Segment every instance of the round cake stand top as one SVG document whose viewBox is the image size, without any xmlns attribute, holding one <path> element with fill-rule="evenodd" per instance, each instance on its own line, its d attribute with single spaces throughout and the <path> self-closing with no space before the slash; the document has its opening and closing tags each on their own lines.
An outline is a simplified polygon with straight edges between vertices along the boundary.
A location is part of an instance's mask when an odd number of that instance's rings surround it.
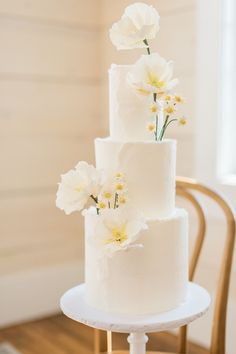
<svg viewBox="0 0 236 354">
<path fill-rule="evenodd" d="M 179 327 L 187 324 L 202 316 L 208 309 L 211 301 L 208 293 L 205 289 L 194 283 L 188 283 L 188 293 L 186 301 L 178 307 L 170 311 L 157 314 L 143 315 L 126 315 L 107 312 L 99 310 L 88 305 L 85 300 L 85 284 L 82 284 L 67 291 L 61 298 L 60 305 L 63 312 L 66 316 L 78 322 L 80 322 L 91 327 L 108 331 L 124 333 L 145 333 L 163 331 Z"/>
</svg>

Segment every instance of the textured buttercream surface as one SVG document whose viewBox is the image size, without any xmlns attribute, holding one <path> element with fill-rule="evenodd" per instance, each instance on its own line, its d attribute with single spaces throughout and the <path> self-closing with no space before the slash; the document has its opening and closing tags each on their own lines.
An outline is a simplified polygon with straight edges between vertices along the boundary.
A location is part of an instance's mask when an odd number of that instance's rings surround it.
<svg viewBox="0 0 236 354">
<path fill-rule="evenodd" d="M 161 218 L 171 216 L 173 213 L 175 205 L 175 176 L 176 154 L 176 142 L 173 140 L 165 140 L 162 142 L 131 142 L 127 143 L 114 141 L 112 138 L 98 139 L 95 140 L 96 167 L 104 170 L 109 174 L 119 171 L 124 174 L 127 184 L 129 198 L 136 208 L 140 209 L 147 218 Z"/>
<path fill-rule="evenodd" d="M 97 215 L 92 212 L 87 212 L 85 216 L 86 252 L 86 300 L 90 305 L 103 310 L 121 313 L 134 314 L 141 314 L 154 313 L 166 311 L 176 307 L 185 300 L 187 290 L 188 274 L 188 239 L 187 234 L 188 224 L 186 211 L 182 209 L 175 209 L 172 217 L 160 220 L 150 220 L 148 223 L 148 230 L 142 231 L 138 242 L 142 244 L 143 248 L 132 248 L 125 251 L 117 251 L 112 257 L 106 256 L 101 256 L 97 248 L 95 227 Z"/>
</svg>

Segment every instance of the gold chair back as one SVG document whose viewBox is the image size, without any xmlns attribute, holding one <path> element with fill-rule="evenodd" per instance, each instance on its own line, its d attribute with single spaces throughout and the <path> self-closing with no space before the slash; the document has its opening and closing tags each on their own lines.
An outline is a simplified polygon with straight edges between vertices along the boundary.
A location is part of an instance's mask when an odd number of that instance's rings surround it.
<svg viewBox="0 0 236 354">
<path fill-rule="evenodd" d="M 217 193 L 193 180 L 181 177 L 177 177 L 176 186 L 176 193 L 190 201 L 195 208 L 198 216 L 198 232 L 193 254 L 190 261 L 190 265 L 189 276 L 190 280 L 194 280 L 194 276 L 205 236 L 206 226 L 206 219 L 202 208 L 199 202 L 192 193 L 197 192 L 210 198 L 216 202 L 225 216 L 226 224 L 226 236 L 224 249 L 220 267 L 218 285 L 217 283 L 213 323 L 212 328 L 210 354 L 225 354 L 225 342 L 226 320 L 226 315 L 230 278 L 234 247 L 235 237 L 235 218 L 232 209 L 222 196 Z M 183 326 L 180 330 L 178 353 L 186 353 L 187 339 L 187 326 Z"/>
</svg>

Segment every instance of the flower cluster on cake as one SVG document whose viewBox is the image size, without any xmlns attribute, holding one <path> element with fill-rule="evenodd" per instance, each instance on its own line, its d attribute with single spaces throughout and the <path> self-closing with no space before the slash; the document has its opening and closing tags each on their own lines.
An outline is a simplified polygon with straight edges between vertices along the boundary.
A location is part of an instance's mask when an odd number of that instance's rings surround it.
<svg viewBox="0 0 236 354">
<path fill-rule="evenodd" d="M 136 48 L 143 48 L 147 51 L 132 65 L 112 65 L 109 71 L 110 134 L 109 138 L 96 138 L 95 143 L 96 167 L 81 160 L 74 169 L 62 175 L 57 194 L 56 205 L 68 214 L 81 210 L 85 220 L 85 269 L 86 301 L 96 308 L 112 312 L 130 314 L 145 314 L 166 311 L 175 307 L 185 300 L 188 280 L 187 214 L 185 210 L 175 208 L 175 183 L 176 141 L 163 138 L 170 124 L 177 122 L 183 126 L 186 122 L 185 118 L 178 116 L 178 106 L 183 103 L 183 98 L 174 91 L 178 81 L 173 75 L 173 62 L 165 60 L 157 53 L 151 53 L 150 41 L 155 38 L 159 29 L 159 15 L 156 9 L 143 3 L 135 3 L 126 8 L 120 20 L 111 27 L 110 36 L 112 43 L 119 49 L 126 50 Z"/>
</svg>

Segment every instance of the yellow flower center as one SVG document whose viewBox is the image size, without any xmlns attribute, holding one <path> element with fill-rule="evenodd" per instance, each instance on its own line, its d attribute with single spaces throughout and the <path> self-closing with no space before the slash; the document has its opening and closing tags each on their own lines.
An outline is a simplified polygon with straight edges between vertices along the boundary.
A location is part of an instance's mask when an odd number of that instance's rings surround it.
<svg viewBox="0 0 236 354">
<path fill-rule="evenodd" d="M 81 185 L 76 187 L 75 186 L 74 190 L 79 193 L 85 188 Z"/>
<path fill-rule="evenodd" d="M 118 191 L 122 191 L 124 189 L 124 185 L 120 183 L 117 183 L 116 186 L 116 190 Z"/>
<path fill-rule="evenodd" d="M 119 201 L 120 204 L 125 204 L 126 202 L 126 198 L 124 196 L 120 196 Z"/>
<path fill-rule="evenodd" d="M 123 177 L 122 173 L 118 172 L 115 174 L 116 179 L 117 178 L 122 178 Z"/>
<path fill-rule="evenodd" d="M 106 204 L 103 202 L 99 202 L 97 206 L 98 206 L 99 209 L 105 209 L 106 208 Z"/>
<path fill-rule="evenodd" d="M 183 103 L 183 98 L 181 96 L 177 96 L 176 94 L 175 99 L 176 103 Z"/>
<path fill-rule="evenodd" d="M 111 199 L 112 195 L 112 193 L 107 191 L 108 192 L 104 192 L 103 194 L 106 199 Z"/>
<path fill-rule="evenodd" d="M 187 120 L 184 118 L 180 118 L 179 120 L 179 124 L 182 125 L 186 125 L 187 124 Z"/>
<path fill-rule="evenodd" d="M 155 129 L 155 124 L 154 123 L 150 123 L 149 125 L 148 123 L 147 129 L 149 132 L 153 132 Z"/>
<path fill-rule="evenodd" d="M 165 98 L 166 101 L 171 101 L 172 98 L 171 95 L 166 95 Z"/>
<path fill-rule="evenodd" d="M 165 86 L 165 82 L 160 80 L 159 79 L 154 73 L 150 72 L 149 74 L 148 72 L 148 78 L 147 83 L 150 85 L 155 87 L 159 89 L 164 87 Z"/>
<path fill-rule="evenodd" d="M 154 113 L 158 112 L 158 108 L 157 104 L 153 103 L 150 108 L 151 112 Z"/>
<path fill-rule="evenodd" d="M 111 230 L 112 232 L 112 238 L 111 242 L 116 242 L 114 243 L 122 244 L 126 239 L 127 241 L 128 237 L 125 230 L 125 226 L 120 227 L 122 228 L 115 227 Z"/>
<path fill-rule="evenodd" d="M 169 114 L 174 113 L 175 109 L 173 106 L 167 106 L 169 107 L 165 108 L 165 112 Z"/>
</svg>

